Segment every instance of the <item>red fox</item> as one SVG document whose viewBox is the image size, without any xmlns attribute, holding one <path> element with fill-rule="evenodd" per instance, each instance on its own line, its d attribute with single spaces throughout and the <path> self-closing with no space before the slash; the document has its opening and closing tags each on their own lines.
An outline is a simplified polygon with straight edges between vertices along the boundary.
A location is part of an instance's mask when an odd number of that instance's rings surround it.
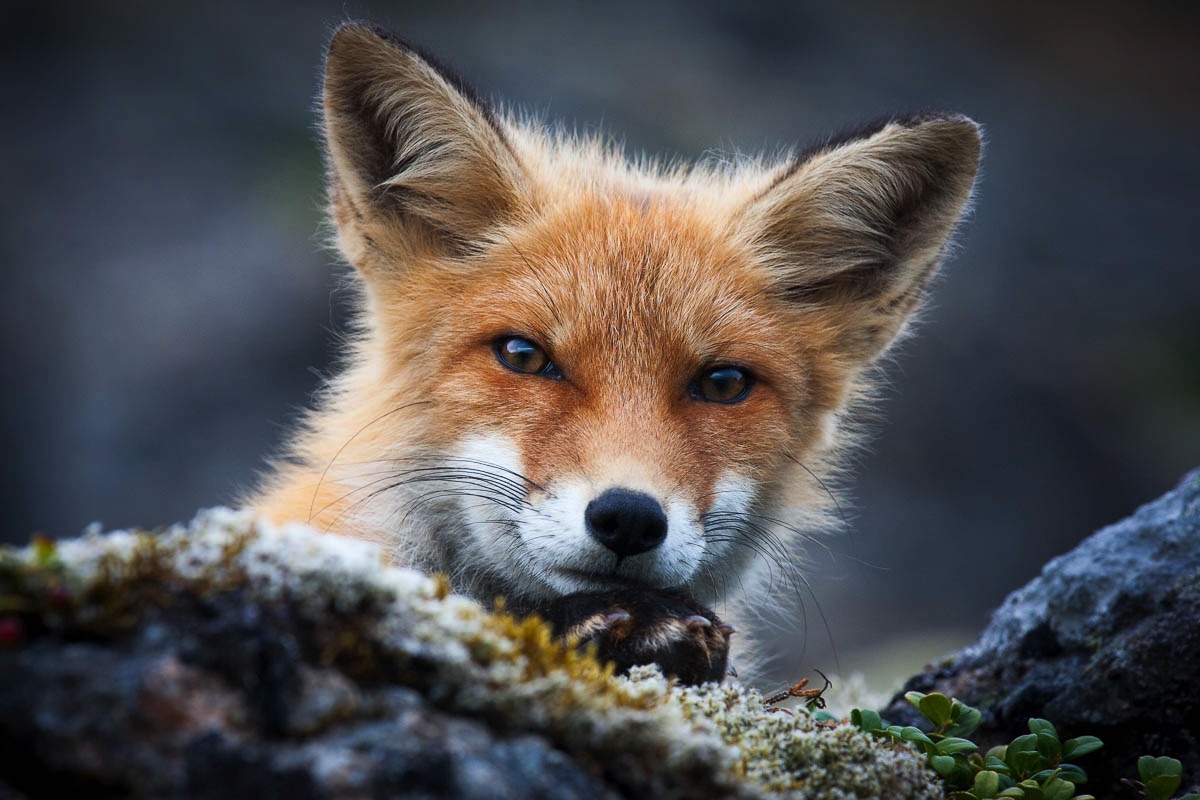
<svg viewBox="0 0 1200 800">
<path fill-rule="evenodd" d="M 719 624 L 706 608 L 734 590 L 760 603 L 753 579 L 789 563 L 798 541 L 830 527 L 828 483 L 853 437 L 847 415 L 870 388 L 877 362 L 917 310 L 971 196 L 981 150 L 980 128 L 968 118 L 939 112 L 897 117 L 847 133 L 777 161 L 739 157 L 692 164 L 632 163 L 612 144 L 548 129 L 487 104 L 438 63 L 391 34 L 352 22 L 335 32 L 327 53 L 323 99 L 330 210 L 339 249 L 355 271 L 359 311 L 344 370 L 327 386 L 250 503 L 273 520 L 304 520 L 332 532 L 380 542 L 397 564 L 448 574 L 454 589 L 488 601 L 502 595 L 511 608 L 534 612 L 568 596 L 651 592 L 682 597 L 685 629 Z M 619 608 L 602 615 L 607 624 L 621 624 L 629 616 Z"/>
</svg>

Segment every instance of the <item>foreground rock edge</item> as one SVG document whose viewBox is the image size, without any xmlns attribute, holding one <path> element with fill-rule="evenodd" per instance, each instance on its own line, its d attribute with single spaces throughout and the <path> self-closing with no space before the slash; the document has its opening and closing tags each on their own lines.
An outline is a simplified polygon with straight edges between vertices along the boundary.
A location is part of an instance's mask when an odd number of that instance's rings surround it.
<svg viewBox="0 0 1200 800">
<path fill-rule="evenodd" d="M 480 722 L 508 748 L 512 737 L 537 737 L 568 756 L 597 784 L 581 791 L 640 797 L 855 797 L 932 798 L 942 794 L 919 756 L 905 748 L 891 748 L 846 726 L 822 727 L 804 713 L 771 712 L 756 692 L 734 685 L 675 688 L 650 669 L 616 679 L 593 659 L 553 642 L 545 625 L 488 612 L 475 602 L 449 593 L 444 582 L 407 570 L 385 567 L 380 548 L 293 525 L 274 528 L 245 513 L 214 508 L 158 536 L 121 531 L 0 553 L 0 597 L 18 610 L 20 640 L 0 648 L 0 672 L 34 682 L 27 688 L 7 679 L 0 691 L 0 743 L 20 739 L 22 758 L 44 761 L 45 774 L 71 775 L 72 786 L 86 787 L 91 776 L 135 795 L 154 772 L 155 791 L 178 795 L 237 788 L 238 770 L 206 775 L 196 769 L 198 750 L 217 748 L 233 759 L 273 759 L 286 765 L 314 796 L 366 796 L 364 786 L 380 787 L 378 770 L 393 763 L 371 757 L 371 740 L 347 735 L 408 708 L 396 695 L 403 689 L 449 718 Z M 123 774 L 102 758 L 78 759 L 71 753 L 120 750 L 120 741 L 89 741 L 87 725 L 77 726 L 84 741 L 68 742 L 45 718 L 72 714 L 69 693 L 78 675 L 46 696 L 48 664 L 63 665 L 84 645 L 119 660 L 132 643 L 157 657 L 153 670 L 135 672 L 138 723 L 147 723 L 146 697 L 154 698 L 153 680 L 170 682 L 168 712 L 158 699 L 156 744 L 140 749 L 149 763 L 130 763 Z M 240 620 L 206 640 L 200 632 L 208 619 Z M 64 700 L 48 715 L 29 699 Z M 25 779 L 42 773 L 23 764 Z M 551 787 L 544 796 L 573 796 Z"/>
</svg>

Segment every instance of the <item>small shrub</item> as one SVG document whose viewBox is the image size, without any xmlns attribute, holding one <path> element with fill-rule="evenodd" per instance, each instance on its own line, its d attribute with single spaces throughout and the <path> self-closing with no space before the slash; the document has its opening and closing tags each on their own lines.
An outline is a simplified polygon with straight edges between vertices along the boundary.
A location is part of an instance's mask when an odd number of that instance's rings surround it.
<svg viewBox="0 0 1200 800">
<path fill-rule="evenodd" d="M 941 777 L 949 797 L 958 800 L 987 800 L 991 798 L 1018 798 L 1022 800 L 1095 800 L 1091 794 L 1076 794 L 1077 787 L 1087 781 L 1086 771 L 1069 761 L 1100 749 L 1102 742 L 1094 736 L 1082 736 L 1062 741 L 1052 723 L 1035 717 L 1028 721 L 1029 733 L 984 753 L 967 737 L 977 729 L 982 719 L 981 711 L 939 693 L 908 692 L 904 697 L 930 722 L 931 730 L 927 733 L 916 727 L 890 725 L 874 710 L 853 709 L 850 723 L 866 733 L 910 745 L 926 755 L 928 766 Z M 1124 780 L 1147 800 L 1170 800 L 1181 783 L 1182 764 L 1174 758 L 1145 756 L 1138 763 L 1140 782 Z M 1200 800 L 1200 794 L 1187 794 L 1179 800 Z"/>
</svg>

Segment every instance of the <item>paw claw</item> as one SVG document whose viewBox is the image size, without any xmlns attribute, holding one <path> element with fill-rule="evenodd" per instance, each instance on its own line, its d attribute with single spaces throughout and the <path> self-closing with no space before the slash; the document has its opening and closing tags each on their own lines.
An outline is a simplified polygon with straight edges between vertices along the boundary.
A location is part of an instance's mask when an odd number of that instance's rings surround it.
<svg viewBox="0 0 1200 800">
<path fill-rule="evenodd" d="M 679 591 L 631 588 L 601 593 L 579 593 L 558 598 L 540 610 L 551 623 L 556 636 L 581 645 L 592 646 L 598 659 L 614 663 L 617 674 L 624 674 L 636 665 L 655 664 L 664 672 L 688 686 L 710 681 L 720 681 L 726 676 L 729 642 L 733 627 L 722 622 L 714 613 Z"/>
<path fill-rule="evenodd" d="M 718 626 L 718 629 L 727 640 L 731 636 L 738 631 L 734 626 L 727 623 L 723 623 Z"/>
</svg>

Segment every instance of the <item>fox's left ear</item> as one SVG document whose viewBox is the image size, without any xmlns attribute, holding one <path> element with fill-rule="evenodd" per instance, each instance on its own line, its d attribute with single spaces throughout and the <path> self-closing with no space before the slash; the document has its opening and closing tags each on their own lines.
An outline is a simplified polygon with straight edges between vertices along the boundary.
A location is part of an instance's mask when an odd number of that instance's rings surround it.
<svg viewBox="0 0 1200 800">
<path fill-rule="evenodd" d="M 797 157 L 781 170 L 770 187 L 744 210 L 741 221 L 786 299 L 818 314 L 831 315 L 830 324 L 839 330 L 845 355 L 855 360 L 872 361 L 895 339 L 922 298 L 971 195 L 981 151 L 980 127 L 960 115 L 926 115 L 890 121 L 826 144 Z"/>
<path fill-rule="evenodd" d="M 325 140 L 327 147 L 331 204 L 343 252 L 354 265 L 365 271 L 372 251 L 394 268 L 411 252 L 428 250 L 458 254 L 471 251 L 487 233 L 513 215 L 521 202 L 524 173 L 501 122 L 487 105 L 452 73 L 392 34 L 362 23 L 346 23 L 335 32 L 328 49 L 323 94 Z"/>
</svg>

